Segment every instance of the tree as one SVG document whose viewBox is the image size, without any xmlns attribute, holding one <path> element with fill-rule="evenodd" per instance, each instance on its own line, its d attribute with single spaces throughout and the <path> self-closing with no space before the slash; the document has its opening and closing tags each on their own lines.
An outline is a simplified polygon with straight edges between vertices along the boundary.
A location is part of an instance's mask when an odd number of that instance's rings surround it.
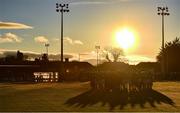
<svg viewBox="0 0 180 113">
<path fill-rule="evenodd" d="M 16 61 L 16 60 L 15 56 L 11 55 L 7 55 L 5 58 L 5 62 L 12 62 Z"/>
<path fill-rule="evenodd" d="M 24 60 L 28 60 L 28 55 L 24 55 L 24 59 L 23 57 Z"/>
<path fill-rule="evenodd" d="M 17 52 L 17 56 L 16 57 L 18 61 L 23 61 L 24 60 L 24 56 L 23 53 L 18 50 Z"/>
<path fill-rule="evenodd" d="M 48 56 L 48 54 L 43 54 L 42 57 L 42 61 L 49 61 Z"/>
<path fill-rule="evenodd" d="M 106 58 L 106 60 L 108 60 L 108 62 L 117 62 L 119 60 L 120 56 L 122 56 L 123 55 L 123 49 L 115 47 L 115 48 L 110 48 L 109 47 L 104 49 L 105 58 Z M 112 59 L 111 59 L 112 56 Z M 112 59 L 114 59 L 112 60 Z"/>
<path fill-rule="evenodd" d="M 164 54 L 165 63 L 166 67 L 166 71 L 169 72 L 180 72 L 179 68 L 180 70 L 180 39 L 178 38 L 173 39 L 175 40 L 166 43 L 165 45 L 164 52 L 162 51 L 162 47 L 157 57 L 157 61 L 160 63 L 162 63 L 162 55 Z"/>
</svg>

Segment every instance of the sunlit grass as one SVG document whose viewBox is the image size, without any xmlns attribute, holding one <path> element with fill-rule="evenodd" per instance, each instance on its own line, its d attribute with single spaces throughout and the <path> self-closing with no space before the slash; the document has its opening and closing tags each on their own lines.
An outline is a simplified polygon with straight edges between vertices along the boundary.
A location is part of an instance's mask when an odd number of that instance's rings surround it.
<svg viewBox="0 0 180 113">
<path fill-rule="evenodd" d="M 52 83 L 30 84 L 13 84 L 1 83 L 0 86 L 0 111 L 109 111 L 109 106 L 107 103 L 105 106 L 101 106 L 101 102 L 94 105 L 82 108 L 74 106 L 68 106 L 64 104 L 68 99 L 76 96 L 90 89 L 88 83 Z M 167 96 L 172 99 L 175 103 L 176 107 L 174 107 L 170 105 L 162 103 L 163 104 L 157 104 L 156 107 L 152 107 L 147 103 L 145 104 L 145 108 L 141 108 L 140 106 L 135 106 L 133 109 L 132 107 L 128 105 L 123 108 L 125 109 L 120 110 L 118 106 L 112 111 L 180 111 L 180 82 L 155 82 L 153 88 L 157 91 Z"/>
</svg>

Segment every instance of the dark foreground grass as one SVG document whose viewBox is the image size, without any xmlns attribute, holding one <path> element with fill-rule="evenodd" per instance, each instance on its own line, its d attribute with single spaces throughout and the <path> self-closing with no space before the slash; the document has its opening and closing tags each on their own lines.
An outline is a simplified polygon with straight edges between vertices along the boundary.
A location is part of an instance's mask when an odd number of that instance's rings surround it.
<svg viewBox="0 0 180 113">
<path fill-rule="evenodd" d="M 82 111 L 80 112 L 87 111 L 180 111 L 180 82 L 155 82 L 153 88 L 154 90 L 150 92 L 136 92 L 128 94 L 128 93 L 115 92 L 113 93 L 106 93 L 98 91 L 91 91 L 89 87 L 89 82 L 85 83 L 50 83 L 28 84 L 20 84 L 4 83 L 0 83 L 0 111 L 58 111 Z"/>
</svg>

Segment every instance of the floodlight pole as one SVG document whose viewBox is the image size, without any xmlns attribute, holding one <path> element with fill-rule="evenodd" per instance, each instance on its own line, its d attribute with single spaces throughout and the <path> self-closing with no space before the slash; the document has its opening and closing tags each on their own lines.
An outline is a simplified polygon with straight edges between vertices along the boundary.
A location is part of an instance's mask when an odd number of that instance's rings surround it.
<svg viewBox="0 0 180 113">
<path fill-rule="evenodd" d="M 164 50 L 164 16 L 169 16 L 170 14 L 168 8 L 169 7 L 157 7 L 158 9 L 158 15 L 162 16 L 162 62 L 161 66 L 162 70 L 161 69 L 163 76 L 164 76 L 166 72 L 165 66 L 166 64 Z"/>
<path fill-rule="evenodd" d="M 47 43 L 45 45 L 46 49 L 46 53 L 48 56 L 48 47 L 51 45 Z"/>
<path fill-rule="evenodd" d="M 97 67 L 99 63 L 99 54 L 98 56 L 99 52 L 100 46 L 95 46 L 95 48 L 97 51 Z"/>
<path fill-rule="evenodd" d="M 70 5 L 68 4 L 62 4 L 56 3 L 56 12 L 60 12 L 61 14 L 61 62 L 63 62 L 63 13 L 65 12 L 69 12 L 68 6 Z"/>
<path fill-rule="evenodd" d="M 79 63 L 80 61 L 80 53 L 78 54 L 79 58 Z"/>
<path fill-rule="evenodd" d="M 84 55 L 80 53 L 78 54 L 79 56 L 79 63 L 81 60 L 81 55 Z"/>
<path fill-rule="evenodd" d="M 63 62 L 63 10 L 61 13 L 61 62 Z"/>
</svg>

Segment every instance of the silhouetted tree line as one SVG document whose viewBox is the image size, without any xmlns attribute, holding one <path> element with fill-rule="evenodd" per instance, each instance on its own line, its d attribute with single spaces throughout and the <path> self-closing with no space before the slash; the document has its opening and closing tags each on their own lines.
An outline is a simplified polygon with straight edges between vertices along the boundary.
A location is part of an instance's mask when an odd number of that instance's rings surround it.
<svg viewBox="0 0 180 113">
<path fill-rule="evenodd" d="M 0 58 L 0 62 L 20 62 L 25 60 L 29 57 L 28 56 L 23 54 L 23 53 L 18 50 L 16 54 L 17 55 L 8 55 L 3 58 Z"/>
<path fill-rule="evenodd" d="M 18 50 L 16 54 L 17 55 L 6 55 L 5 57 L 1 58 L 0 57 L 0 62 L 8 63 L 19 62 L 28 61 L 28 55 L 24 55 L 23 53 Z M 46 62 L 49 61 L 48 56 L 47 54 L 42 54 L 42 56 L 38 58 L 35 58 L 34 61 L 42 61 Z"/>
<path fill-rule="evenodd" d="M 175 38 L 173 41 L 167 42 L 166 41 L 165 47 L 163 52 L 161 47 L 161 49 L 157 57 L 158 64 L 159 62 L 161 65 L 162 61 L 162 55 L 164 54 L 165 67 L 166 77 L 165 79 L 175 79 L 173 80 L 179 79 L 180 73 L 180 40 L 179 38 Z"/>
</svg>

